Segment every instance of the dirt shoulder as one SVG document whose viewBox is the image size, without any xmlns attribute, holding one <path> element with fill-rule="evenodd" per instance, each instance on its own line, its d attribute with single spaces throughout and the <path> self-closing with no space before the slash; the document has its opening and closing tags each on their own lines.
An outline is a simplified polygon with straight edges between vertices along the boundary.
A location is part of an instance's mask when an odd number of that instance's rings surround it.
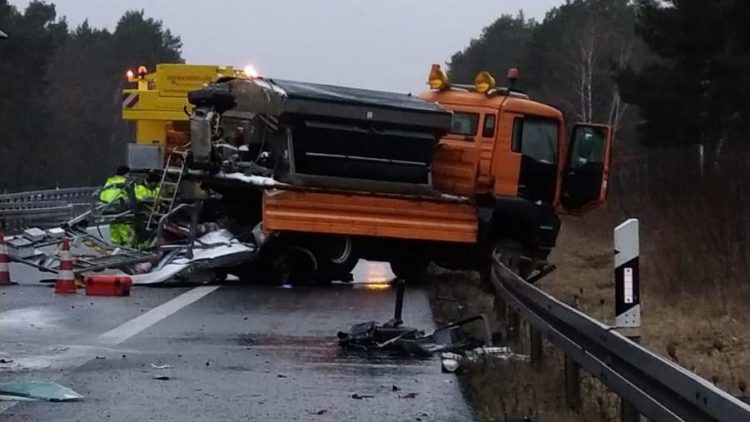
<svg viewBox="0 0 750 422">
<path fill-rule="evenodd" d="M 660 287 L 654 264 L 659 260 L 642 255 L 644 264 L 642 268 L 642 305 L 643 311 L 642 344 L 712 381 L 733 395 L 750 395 L 743 387 L 750 381 L 750 332 L 747 328 L 750 314 L 744 301 L 747 291 L 728 296 L 724 293 L 721 298 L 706 294 L 695 296 L 673 294 Z M 569 412 L 564 401 L 563 355 L 547 343 L 543 368 L 533 369 L 524 363 L 482 363 L 460 375 L 465 393 L 474 406 L 479 421 L 501 421 L 527 417 L 535 421 L 617 420 L 618 399 L 587 373 L 583 375 L 582 395 L 584 402 L 581 412 Z M 614 293 L 611 230 L 587 225 L 580 220 L 566 221 L 551 261 L 559 267 L 554 274 L 538 284 L 563 302 L 575 305 L 588 314 L 607 323 L 612 323 L 614 318 Z M 438 319 L 453 320 L 481 313 L 489 314 L 494 322 L 493 297 L 479 288 L 477 276 L 472 274 L 434 270 L 433 308 Z"/>
</svg>

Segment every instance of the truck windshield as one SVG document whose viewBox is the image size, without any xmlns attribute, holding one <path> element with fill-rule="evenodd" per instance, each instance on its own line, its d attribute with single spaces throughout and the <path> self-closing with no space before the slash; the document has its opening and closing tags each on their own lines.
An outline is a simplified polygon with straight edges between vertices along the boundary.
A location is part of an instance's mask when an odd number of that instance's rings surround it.
<svg viewBox="0 0 750 422">
<path fill-rule="evenodd" d="M 451 121 L 450 133 L 467 136 L 473 136 L 476 134 L 479 120 L 479 115 L 475 113 L 454 112 Z"/>
</svg>

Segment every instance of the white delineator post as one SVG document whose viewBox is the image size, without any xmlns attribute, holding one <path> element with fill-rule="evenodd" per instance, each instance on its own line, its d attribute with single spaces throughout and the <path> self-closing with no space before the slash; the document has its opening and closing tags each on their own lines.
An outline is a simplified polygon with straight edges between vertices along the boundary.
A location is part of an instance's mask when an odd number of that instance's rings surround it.
<svg viewBox="0 0 750 422">
<path fill-rule="evenodd" d="M 614 229 L 615 294 L 615 327 L 624 335 L 636 342 L 640 342 L 641 308 L 640 299 L 639 248 L 639 221 L 635 219 L 629 219 Z M 621 399 L 620 408 L 620 422 L 637 422 L 641 420 L 640 415 L 637 410 L 624 399 Z"/>
<path fill-rule="evenodd" d="M 623 333 L 631 337 L 638 337 L 636 333 L 641 324 L 640 285 L 639 258 L 639 221 L 635 219 L 629 219 L 614 229 L 615 297 L 615 327 L 624 328 L 630 333 Z"/>
</svg>

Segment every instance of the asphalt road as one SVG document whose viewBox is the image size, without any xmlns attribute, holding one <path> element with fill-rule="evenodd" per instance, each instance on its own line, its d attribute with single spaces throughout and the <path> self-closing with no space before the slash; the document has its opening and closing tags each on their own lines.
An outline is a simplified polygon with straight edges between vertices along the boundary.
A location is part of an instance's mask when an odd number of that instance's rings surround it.
<svg viewBox="0 0 750 422">
<path fill-rule="evenodd" d="M 336 343 L 336 331 L 348 329 L 352 323 L 368 320 L 387 321 L 392 315 L 395 293 L 393 289 L 375 290 L 339 285 L 323 288 L 306 287 L 290 289 L 244 285 L 165 288 L 134 288 L 131 297 L 117 298 L 54 295 L 51 288 L 24 279 L 21 285 L 0 288 L 0 357 L 14 361 L 0 366 L 0 380 L 53 380 L 86 396 L 82 401 L 65 403 L 0 401 L 0 421 L 219 421 L 242 420 L 277 421 L 334 421 L 357 420 L 398 421 L 464 421 L 473 419 L 454 376 L 441 373 L 438 359 L 421 360 L 369 357 L 342 351 Z M 428 329 L 434 325 L 425 291 L 408 289 L 404 307 L 404 320 L 411 325 Z M 360 268 L 358 278 L 366 277 L 374 270 Z M 152 364 L 174 366 L 168 369 L 155 369 Z M 154 376 L 167 376 L 169 380 L 156 380 Z"/>
</svg>

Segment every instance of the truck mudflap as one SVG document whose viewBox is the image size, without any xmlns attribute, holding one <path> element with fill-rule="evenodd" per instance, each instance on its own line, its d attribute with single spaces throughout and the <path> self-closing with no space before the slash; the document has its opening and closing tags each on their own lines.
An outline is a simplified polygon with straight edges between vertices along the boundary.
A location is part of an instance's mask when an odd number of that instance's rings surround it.
<svg viewBox="0 0 750 422">
<path fill-rule="evenodd" d="M 387 196 L 362 193 L 332 193 L 288 190 L 269 190 L 263 195 L 263 229 L 270 232 L 280 232 L 284 231 L 423 240 L 465 243 L 475 243 L 477 239 L 477 219 L 475 208 L 469 203 L 449 198 L 435 198 L 429 199 L 404 196 Z"/>
</svg>

